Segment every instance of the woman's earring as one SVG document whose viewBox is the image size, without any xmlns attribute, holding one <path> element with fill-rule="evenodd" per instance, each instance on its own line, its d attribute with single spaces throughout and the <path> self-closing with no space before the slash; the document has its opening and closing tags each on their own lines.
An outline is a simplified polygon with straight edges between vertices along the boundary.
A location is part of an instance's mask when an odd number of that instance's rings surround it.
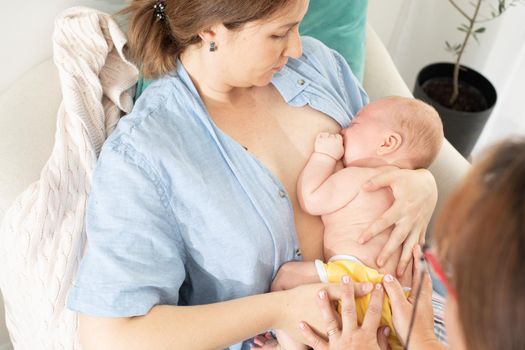
<svg viewBox="0 0 525 350">
<path fill-rule="evenodd" d="M 216 49 L 216 45 L 214 41 L 212 41 L 210 42 L 209 51 L 212 52 L 216 51 L 217 47 Z"/>
</svg>

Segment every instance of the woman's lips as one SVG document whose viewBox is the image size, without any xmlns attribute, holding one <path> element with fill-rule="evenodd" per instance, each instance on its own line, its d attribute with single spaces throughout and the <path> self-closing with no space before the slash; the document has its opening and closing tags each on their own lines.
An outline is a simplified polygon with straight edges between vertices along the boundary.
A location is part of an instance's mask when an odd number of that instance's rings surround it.
<svg viewBox="0 0 525 350">
<path fill-rule="evenodd" d="M 276 67 L 272 68 L 272 70 L 277 72 L 279 71 L 286 65 L 287 61 L 282 64 Z"/>
</svg>

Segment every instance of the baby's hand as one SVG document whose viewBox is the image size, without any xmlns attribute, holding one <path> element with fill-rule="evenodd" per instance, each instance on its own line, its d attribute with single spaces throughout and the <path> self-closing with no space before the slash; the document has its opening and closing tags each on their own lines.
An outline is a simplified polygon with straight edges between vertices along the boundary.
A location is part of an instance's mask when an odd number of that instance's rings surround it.
<svg viewBox="0 0 525 350">
<path fill-rule="evenodd" d="M 324 132 L 323 133 L 319 133 L 316 139 L 314 148 L 315 152 L 325 154 L 337 160 L 341 159 L 344 153 L 343 140 L 341 135 L 337 134 L 332 134 Z"/>
</svg>

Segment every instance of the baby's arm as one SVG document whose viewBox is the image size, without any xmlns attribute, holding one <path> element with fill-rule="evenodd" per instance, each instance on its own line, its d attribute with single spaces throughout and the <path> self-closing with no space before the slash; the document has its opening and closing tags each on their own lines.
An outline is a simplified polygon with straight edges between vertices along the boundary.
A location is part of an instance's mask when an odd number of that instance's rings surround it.
<svg viewBox="0 0 525 350">
<path fill-rule="evenodd" d="M 343 142 L 341 135 L 337 134 L 320 133 L 317 137 L 315 142 L 314 151 L 310 157 L 298 180 L 298 188 L 297 190 L 299 202 L 302 208 L 311 215 L 322 215 L 331 213 L 341 208 L 350 202 L 357 194 L 360 190 L 362 181 L 354 182 L 351 168 L 346 168 L 334 173 L 337 161 L 342 158 L 344 153 Z"/>
</svg>

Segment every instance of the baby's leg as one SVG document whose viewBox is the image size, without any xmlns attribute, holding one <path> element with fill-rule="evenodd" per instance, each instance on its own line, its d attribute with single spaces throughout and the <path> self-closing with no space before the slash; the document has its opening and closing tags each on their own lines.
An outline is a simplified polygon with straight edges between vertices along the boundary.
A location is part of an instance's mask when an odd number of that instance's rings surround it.
<svg viewBox="0 0 525 350">
<path fill-rule="evenodd" d="M 291 261 L 282 265 L 272 283 L 271 289 L 272 291 L 287 290 L 303 284 L 314 283 L 320 282 L 316 267 L 314 262 L 309 262 Z"/>
<path fill-rule="evenodd" d="M 266 334 L 261 334 L 254 337 L 254 343 L 251 347 L 251 349 L 273 350 L 279 350 L 280 346 L 276 338 L 269 332 L 264 333 Z"/>
</svg>

